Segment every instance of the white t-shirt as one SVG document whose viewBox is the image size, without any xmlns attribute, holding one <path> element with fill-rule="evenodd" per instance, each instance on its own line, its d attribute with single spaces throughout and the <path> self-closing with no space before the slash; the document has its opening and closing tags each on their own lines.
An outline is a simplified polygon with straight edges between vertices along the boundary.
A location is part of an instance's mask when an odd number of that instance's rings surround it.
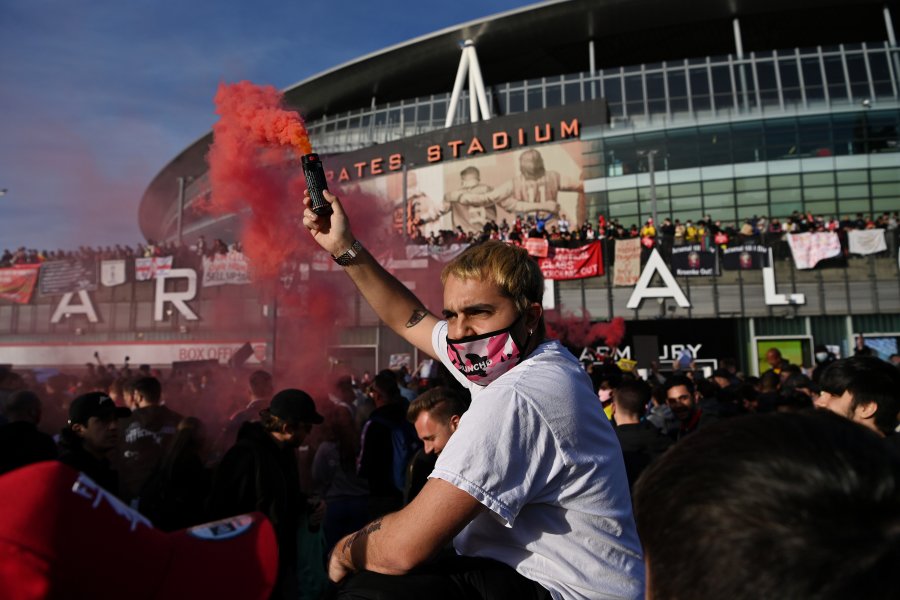
<svg viewBox="0 0 900 600">
<path fill-rule="evenodd" d="M 521 574 L 547 588 L 555 599 L 643 598 L 644 572 L 641 549 L 633 518 L 629 489 L 619 442 L 592 389 L 590 379 L 570 352 L 555 340 L 541 344 L 527 359 L 484 388 L 468 381 L 449 361 L 446 342 L 447 322 L 437 323 L 432 334 L 434 350 L 455 377 L 472 392 L 472 403 L 439 458 L 431 477 L 443 479 L 469 494 L 489 509 L 466 526 L 454 540 L 455 549 L 462 555 L 492 558 L 513 567 Z"/>
</svg>

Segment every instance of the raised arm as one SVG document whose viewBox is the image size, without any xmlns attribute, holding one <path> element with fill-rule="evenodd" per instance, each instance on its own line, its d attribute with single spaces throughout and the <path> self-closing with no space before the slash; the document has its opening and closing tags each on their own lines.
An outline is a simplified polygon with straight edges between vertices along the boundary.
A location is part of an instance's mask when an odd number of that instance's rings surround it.
<svg viewBox="0 0 900 600">
<path fill-rule="evenodd" d="M 428 355 L 436 358 L 431 339 L 432 330 L 438 319 L 427 311 L 414 294 L 381 266 L 363 246 L 357 255 L 344 270 L 382 321 L 402 337 Z M 304 197 L 305 208 L 303 223 L 319 245 L 333 256 L 339 256 L 348 251 L 357 239 L 351 231 L 349 221 L 337 197 L 325 191 L 325 198 L 332 204 L 333 215 L 322 217 L 310 211 L 308 192 Z"/>
<path fill-rule="evenodd" d="M 433 557 L 460 531 L 482 511 L 486 508 L 468 494 L 442 479 L 428 479 L 422 490 L 411 503 L 398 512 L 392 513 L 374 521 L 362 529 L 341 539 L 335 547 L 329 561 L 329 578 L 337 583 L 350 573 L 366 570 L 395 575 L 404 574 Z"/>
</svg>

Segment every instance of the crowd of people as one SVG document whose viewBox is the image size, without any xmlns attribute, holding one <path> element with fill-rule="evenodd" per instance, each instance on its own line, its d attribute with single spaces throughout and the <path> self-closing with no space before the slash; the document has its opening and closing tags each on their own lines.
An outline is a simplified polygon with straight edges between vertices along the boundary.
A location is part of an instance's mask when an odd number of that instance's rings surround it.
<svg viewBox="0 0 900 600">
<path fill-rule="evenodd" d="M 683 353 L 669 370 L 655 364 L 644 377 L 605 358 L 584 365 L 558 340 L 548 339 L 542 304 L 543 280 L 539 266 L 522 247 L 488 240 L 469 248 L 444 266 L 442 316 L 432 315 L 412 293 L 385 270 L 354 235 L 339 200 L 328 194 L 334 212 L 327 217 L 305 210 L 304 225 L 344 271 L 383 322 L 432 360 L 428 369 L 341 376 L 315 398 L 304 390 L 282 386 L 265 370 L 247 374 L 224 369 L 197 374 L 99 366 L 79 380 L 57 376 L 42 387 L 19 372 L 3 372 L 5 424 L 0 429 L 0 452 L 6 469 L 54 458 L 79 470 L 163 529 L 175 529 L 203 521 L 259 510 L 271 521 L 280 555 L 271 597 L 410 598 L 618 598 L 895 597 L 900 590 L 892 571 L 900 558 L 900 433 L 900 368 L 877 358 L 863 345 L 853 357 L 817 356 L 818 368 L 807 375 L 773 348 L 765 355 L 770 368 L 757 378 L 745 376 L 728 360 L 707 379 Z"/>
<path fill-rule="evenodd" d="M 222 238 L 216 238 L 212 243 L 208 243 L 204 235 L 200 235 L 194 244 L 189 245 L 173 242 L 157 242 L 151 239 L 144 243 L 139 243 L 134 246 L 117 244 L 113 246 L 97 247 L 80 246 L 77 250 L 56 249 L 52 251 L 20 247 L 15 250 L 4 249 L 0 257 L 0 268 L 6 268 L 18 265 L 37 264 L 50 261 L 67 260 L 107 260 L 164 257 L 171 256 L 181 260 L 206 256 L 223 255 L 233 252 L 242 252 L 241 242 L 226 243 Z"/>
<path fill-rule="evenodd" d="M 451 230 L 443 230 L 425 235 L 419 226 L 412 229 L 411 242 L 420 245 L 439 246 L 480 243 L 489 239 L 520 244 L 528 238 L 544 238 L 553 246 L 575 247 L 597 240 L 621 240 L 638 238 L 646 249 L 656 247 L 663 252 L 670 251 L 672 247 L 687 244 L 699 244 L 705 248 L 717 247 L 721 248 L 746 243 L 757 243 L 770 246 L 786 244 L 784 236 L 789 233 L 822 232 L 836 232 L 842 239 L 842 245 L 846 249 L 846 232 L 853 230 L 881 229 L 887 231 L 890 248 L 896 248 L 899 216 L 897 211 L 865 216 L 861 213 L 840 218 L 804 213 L 795 210 L 788 218 L 753 216 L 740 222 L 726 223 L 707 215 L 698 220 L 688 219 L 683 221 L 666 217 L 659 224 L 649 217 L 642 226 L 635 224 L 625 225 L 615 218 L 607 219 L 599 214 L 596 224 L 586 221 L 576 228 L 563 213 L 548 227 L 550 217 L 520 216 L 511 223 L 504 219 L 499 223 L 489 219 L 481 231 L 464 231 L 462 227 Z"/>
</svg>

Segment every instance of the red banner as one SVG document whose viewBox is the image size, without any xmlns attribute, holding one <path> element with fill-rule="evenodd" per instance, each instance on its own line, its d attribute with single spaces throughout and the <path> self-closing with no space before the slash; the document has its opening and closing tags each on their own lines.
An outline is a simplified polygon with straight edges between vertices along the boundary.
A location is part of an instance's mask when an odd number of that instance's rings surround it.
<svg viewBox="0 0 900 600">
<path fill-rule="evenodd" d="M 562 280 L 579 279 L 604 275 L 600 242 L 593 242 L 584 246 L 572 249 L 567 248 L 551 247 L 547 258 L 539 259 L 539 264 L 545 279 Z"/>
<path fill-rule="evenodd" d="M 6 268 L 0 269 L 0 298 L 21 304 L 28 304 L 30 301 L 37 282 L 40 265 L 34 264 L 27 265 L 18 265 L 11 268 Z"/>
<path fill-rule="evenodd" d="M 547 238 L 526 238 L 524 245 L 529 255 L 538 258 L 547 258 L 549 253 L 549 244 Z"/>
</svg>

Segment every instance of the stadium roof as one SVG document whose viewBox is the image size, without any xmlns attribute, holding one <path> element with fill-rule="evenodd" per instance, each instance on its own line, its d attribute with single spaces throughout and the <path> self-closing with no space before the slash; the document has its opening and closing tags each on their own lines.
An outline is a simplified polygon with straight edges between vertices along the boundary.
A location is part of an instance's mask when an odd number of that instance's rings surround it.
<svg viewBox="0 0 900 600">
<path fill-rule="evenodd" d="M 370 106 L 373 99 L 378 104 L 451 91 L 460 56 L 460 43 L 469 38 L 475 41 L 486 87 L 506 82 L 589 71 L 588 41 L 594 40 L 597 69 L 688 58 L 736 53 L 732 23 L 735 16 L 740 19 L 744 52 L 883 40 L 887 38 L 882 11 L 887 4 L 896 15 L 897 0 L 658 0 L 551 0 L 464 23 L 374 52 L 305 79 L 285 90 L 285 99 L 310 122 L 322 116 Z M 149 237 L 160 237 L 160 219 L 177 199 L 178 176 L 193 176 L 206 171 L 205 156 L 212 137 L 210 132 L 179 154 L 154 178 L 144 195 L 139 211 L 140 228 Z"/>
</svg>

